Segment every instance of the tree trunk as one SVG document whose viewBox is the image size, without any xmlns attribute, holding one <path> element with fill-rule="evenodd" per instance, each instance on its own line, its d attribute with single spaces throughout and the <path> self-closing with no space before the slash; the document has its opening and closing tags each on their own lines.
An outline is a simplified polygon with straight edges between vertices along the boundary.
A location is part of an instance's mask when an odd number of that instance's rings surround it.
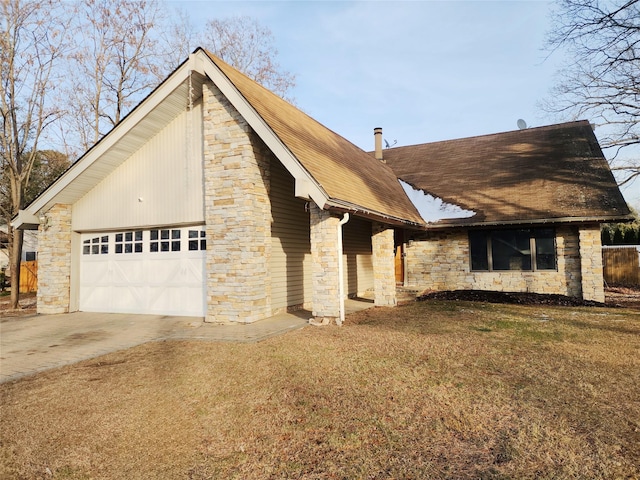
<svg viewBox="0 0 640 480">
<path fill-rule="evenodd" d="M 19 309 L 20 267 L 22 254 L 23 240 L 23 236 L 24 232 L 21 230 L 13 229 L 9 224 L 8 230 L 11 241 L 12 247 L 10 251 L 11 287 L 10 309 Z"/>
</svg>

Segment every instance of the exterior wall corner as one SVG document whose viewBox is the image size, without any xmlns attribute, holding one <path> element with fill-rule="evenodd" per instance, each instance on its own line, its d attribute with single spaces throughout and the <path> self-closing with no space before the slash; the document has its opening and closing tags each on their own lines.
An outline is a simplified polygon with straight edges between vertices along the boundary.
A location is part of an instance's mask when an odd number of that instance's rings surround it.
<svg viewBox="0 0 640 480">
<path fill-rule="evenodd" d="M 71 205 L 55 204 L 46 214 L 48 221 L 47 227 L 40 226 L 39 231 L 37 314 L 53 314 L 68 313 L 70 309 L 70 298 L 72 259 L 72 234 L 71 230 L 72 210 Z"/>
<path fill-rule="evenodd" d="M 312 267 L 312 284 L 313 288 L 312 299 L 312 314 L 317 322 L 326 324 L 340 319 L 341 300 L 339 296 L 339 254 L 338 239 L 340 218 L 332 216 L 330 212 L 321 209 L 314 203 L 310 201 L 310 232 Z"/>
<path fill-rule="evenodd" d="M 372 245 L 374 280 L 374 304 L 377 306 L 396 306 L 397 302 L 395 268 L 394 229 L 379 223 L 372 224 Z"/>
<path fill-rule="evenodd" d="M 269 158 L 264 152 L 261 141 L 238 112 L 212 83 L 204 83 L 203 88 L 203 110 L 204 204 L 207 243 L 206 260 L 206 292 L 207 313 L 204 321 L 218 323 L 250 323 L 271 316 L 271 289 L 269 268 L 271 253 L 271 223 L 269 193 Z"/>
<path fill-rule="evenodd" d="M 579 228 L 580 271 L 581 275 L 582 299 L 603 303 L 605 302 L 601 238 L 599 225 L 592 225 Z"/>
</svg>

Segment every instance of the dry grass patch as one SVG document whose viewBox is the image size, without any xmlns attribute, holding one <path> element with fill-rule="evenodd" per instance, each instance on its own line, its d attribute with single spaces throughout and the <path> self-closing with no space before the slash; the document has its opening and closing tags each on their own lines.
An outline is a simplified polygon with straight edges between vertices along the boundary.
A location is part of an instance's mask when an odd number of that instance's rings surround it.
<svg viewBox="0 0 640 480">
<path fill-rule="evenodd" d="M 344 327 L 308 328 L 257 344 L 218 344 L 198 342 L 169 342 L 153 343 L 0 386 L 2 408 L 0 443 L 1 472 L 8 478 L 192 478 L 486 478 L 640 478 L 640 313 L 618 309 L 504 306 L 470 302 L 423 302 L 393 309 L 372 309 L 349 316 Z"/>
</svg>

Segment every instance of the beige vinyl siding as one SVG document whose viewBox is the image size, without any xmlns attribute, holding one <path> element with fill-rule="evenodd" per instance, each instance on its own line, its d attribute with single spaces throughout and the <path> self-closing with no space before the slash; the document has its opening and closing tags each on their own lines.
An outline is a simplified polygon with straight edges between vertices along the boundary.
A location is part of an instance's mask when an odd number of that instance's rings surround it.
<svg viewBox="0 0 640 480">
<path fill-rule="evenodd" d="M 76 231 L 91 231 L 121 228 L 163 225 L 196 224 L 204 221 L 203 212 L 201 106 L 199 101 L 190 113 L 186 110 L 170 123 L 109 175 L 73 205 L 72 229 Z"/>
<path fill-rule="evenodd" d="M 272 221 L 271 232 L 272 238 L 271 265 L 271 299 L 273 312 L 284 310 L 288 307 L 299 306 L 311 307 L 312 281 L 311 277 L 312 267 L 311 261 L 309 215 L 305 208 L 306 201 L 294 197 L 294 179 L 284 168 L 280 162 L 274 158 L 271 163 L 270 192 Z"/>
<path fill-rule="evenodd" d="M 352 217 L 343 227 L 343 250 L 344 272 L 345 290 L 348 296 L 361 295 L 367 291 L 373 289 L 373 264 L 372 260 L 371 223 L 365 220 L 356 217 Z"/>
</svg>

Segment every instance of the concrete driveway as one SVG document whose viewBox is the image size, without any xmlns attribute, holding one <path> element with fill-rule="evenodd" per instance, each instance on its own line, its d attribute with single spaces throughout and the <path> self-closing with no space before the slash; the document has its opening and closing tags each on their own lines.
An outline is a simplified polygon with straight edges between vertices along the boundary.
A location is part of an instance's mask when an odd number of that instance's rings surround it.
<svg viewBox="0 0 640 480">
<path fill-rule="evenodd" d="M 39 315 L 28 317 L 12 317 L 0 319 L 0 383 L 19 378 L 36 372 L 69 364 L 115 351 L 126 349 L 151 341 L 174 339 L 185 339 L 228 342 L 256 342 L 272 336 L 303 327 L 308 324 L 309 312 L 302 311 L 295 314 L 283 314 L 251 324 L 217 325 L 203 322 L 201 318 L 145 315 L 91 313 L 82 312 L 56 315 Z"/>
<path fill-rule="evenodd" d="M 257 342 L 276 335 L 307 326 L 312 313 L 301 310 L 293 313 L 285 313 L 250 324 L 220 325 L 203 322 L 201 318 L 152 315 L 114 314 L 80 312 L 68 314 L 0 318 L 0 383 L 12 380 L 41 371 L 77 362 L 152 341 L 179 339 L 226 342 Z M 372 302 L 353 300 L 345 301 L 346 312 L 349 313 L 372 307 Z"/>
</svg>

